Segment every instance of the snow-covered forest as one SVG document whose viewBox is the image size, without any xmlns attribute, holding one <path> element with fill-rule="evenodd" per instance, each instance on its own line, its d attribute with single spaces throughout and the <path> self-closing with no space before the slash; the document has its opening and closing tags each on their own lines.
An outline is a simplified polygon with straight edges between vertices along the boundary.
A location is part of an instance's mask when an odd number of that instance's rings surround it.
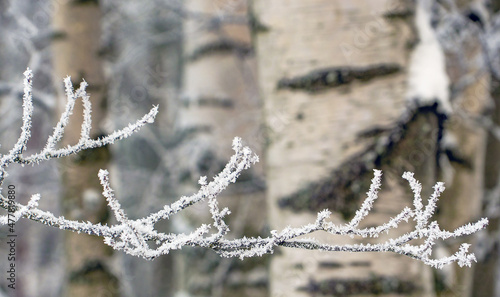
<svg viewBox="0 0 500 297">
<path fill-rule="evenodd" d="M 500 296 L 500 277 L 498 219 L 500 212 L 500 133 L 498 103 L 500 83 L 500 2 L 493 0 L 378 0 L 374 1 L 154 0 L 138 1 L 24 0 L 0 2 L 0 181 L 2 189 L 0 221 L 0 271 L 0 296 L 479 296 Z"/>
</svg>

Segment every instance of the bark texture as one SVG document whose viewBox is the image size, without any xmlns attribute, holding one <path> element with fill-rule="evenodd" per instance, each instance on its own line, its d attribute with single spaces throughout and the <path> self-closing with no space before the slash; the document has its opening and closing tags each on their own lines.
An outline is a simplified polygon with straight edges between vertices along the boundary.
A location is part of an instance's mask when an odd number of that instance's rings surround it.
<svg viewBox="0 0 500 297">
<path fill-rule="evenodd" d="M 184 27 L 184 63 L 183 88 L 177 128 L 180 134 L 185 136 L 179 156 L 179 161 L 183 168 L 180 191 L 184 194 L 192 193 L 200 176 L 207 176 L 209 180 L 222 169 L 231 154 L 231 144 L 233 137 L 238 136 L 258 154 L 260 154 L 262 141 L 260 128 L 261 106 L 256 87 L 256 60 L 252 49 L 250 29 L 247 20 L 247 1 L 215 1 L 191 0 L 185 2 L 185 10 L 199 13 L 200 17 L 194 17 L 187 20 Z M 245 261 L 221 258 L 210 251 L 185 251 L 182 265 L 183 277 L 179 282 L 181 288 L 195 295 L 226 296 L 266 296 L 267 288 L 266 257 Z M 229 188 L 224 197 L 220 197 L 221 207 L 227 207 L 232 211 L 227 220 L 233 237 L 260 235 L 265 225 L 265 212 L 261 211 L 265 204 L 262 166 L 258 164 L 238 179 L 237 183 Z M 195 226 L 212 221 L 208 208 L 205 206 L 189 208 L 183 217 L 183 226 Z"/>
<path fill-rule="evenodd" d="M 90 136 L 94 138 L 101 135 L 100 125 L 106 110 L 105 81 L 99 52 L 100 24 L 101 13 L 97 1 L 56 1 L 53 6 L 57 8 L 54 15 L 53 24 L 56 30 L 53 43 L 55 81 L 59 83 L 69 74 L 76 90 L 83 78 L 89 83 L 88 91 L 92 105 L 93 129 Z M 63 178 L 62 195 L 62 208 L 65 217 L 76 220 L 106 223 L 109 218 L 106 203 L 101 194 L 102 190 L 97 175 L 99 169 L 107 167 L 111 155 L 106 147 L 86 151 L 75 157 L 67 158 L 61 162 L 61 169 Z M 69 232 L 65 236 L 65 250 L 67 277 L 64 296 L 118 296 L 118 281 L 111 271 L 108 262 L 113 250 L 104 244 L 101 238 Z M 73 144 L 78 141 L 81 129 L 83 105 L 78 100 L 69 124 L 66 129 L 62 145 Z M 63 87 L 58 85 L 60 109 L 64 107 L 66 102 Z"/>
<path fill-rule="evenodd" d="M 405 171 L 413 171 L 423 185 L 423 197 L 428 197 L 436 180 L 443 177 L 442 167 L 445 162 L 452 190 L 445 195 L 439 219 L 444 227 L 452 229 L 479 216 L 484 152 L 484 134 L 481 128 L 466 120 L 455 121 L 458 115 L 445 116 L 442 107 L 432 103 L 433 98 L 415 98 L 420 105 L 407 105 L 410 55 L 420 41 L 415 22 L 415 3 L 411 1 L 307 1 L 289 1 L 277 3 L 256 0 L 254 6 L 259 83 L 264 103 L 265 121 L 268 133 L 268 144 L 266 152 L 267 197 L 271 229 L 281 229 L 289 225 L 295 226 L 313 222 L 317 211 L 327 208 L 335 212 L 332 220 L 340 224 L 350 219 L 361 203 L 368 188 L 372 168 L 384 169 L 384 179 L 379 199 L 372 213 L 363 223 L 369 226 L 381 225 L 411 202 L 412 194 L 400 176 Z M 284 249 L 271 260 L 271 296 L 310 296 L 321 293 L 329 295 L 435 296 L 434 281 L 449 277 L 450 284 L 461 284 L 459 296 L 467 296 L 470 290 L 471 272 L 453 271 L 446 275 L 434 275 L 430 268 L 410 259 L 391 254 L 336 254 Z M 461 93 L 461 102 L 467 107 L 459 107 L 473 114 L 481 112 L 484 100 L 477 100 L 470 92 L 484 92 L 484 82 L 477 82 Z M 463 156 L 469 167 L 443 152 L 445 136 L 456 140 L 457 154 Z M 317 233 L 318 238 L 331 243 L 359 243 L 359 239 L 325 237 Z M 409 223 L 388 234 L 392 237 L 412 229 Z M 449 252 L 457 248 L 454 244 L 439 250 Z M 468 54 L 472 57 L 479 54 L 472 49 Z M 445 58 L 453 63 L 453 55 Z M 477 103 L 471 108 L 470 101 Z M 384 236 L 376 241 L 385 241 Z"/>
</svg>

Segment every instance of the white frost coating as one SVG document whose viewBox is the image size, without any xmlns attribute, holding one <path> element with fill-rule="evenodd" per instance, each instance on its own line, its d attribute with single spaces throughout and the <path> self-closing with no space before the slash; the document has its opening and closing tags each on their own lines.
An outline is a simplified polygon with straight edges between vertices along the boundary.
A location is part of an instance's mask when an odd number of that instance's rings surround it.
<svg viewBox="0 0 500 297">
<path fill-rule="evenodd" d="M 417 0 L 415 23 L 420 40 L 411 54 L 409 69 L 407 99 L 411 101 L 416 100 L 419 105 L 427 105 L 431 103 L 437 102 L 440 111 L 447 114 L 452 112 L 452 108 L 449 99 L 449 79 L 446 72 L 445 61 L 445 57 L 436 35 L 431 25 L 431 10 L 432 0 Z"/>
<path fill-rule="evenodd" d="M 437 268 L 455 262 L 462 266 L 470 266 L 475 259 L 474 254 L 468 252 L 469 244 L 463 243 L 455 254 L 435 259 L 430 258 L 437 241 L 472 234 L 488 225 L 488 220 L 484 218 L 473 224 L 467 224 L 451 232 L 440 229 L 438 223 L 430 220 L 436 207 L 437 198 L 444 190 L 443 183 L 437 183 L 426 207 L 422 203 L 420 183 L 408 171 L 403 176 L 409 183 L 414 195 L 413 209 L 406 207 L 397 215 L 381 226 L 362 228 L 358 228 L 359 223 L 369 214 L 378 196 L 381 180 L 382 172 L 374 169 L 374 176 L 366 199 L 351 221 L 343 225 L 336 225 L 328 221 L 331 211 L 325 210 L 318 213 L 315 222 L 299 227 L 288 227 L 281 231 L 273 230 L 268 237 L 246 237 L 235 239 L 226 239 L 229 227 L 223 219 L 231 213 L 228 208 L 219 209 L 217 197 L 229 184 L 234 183 L 243 170 L 258 162 L 258 158 L 248 147 L 244 147 L 240 138 L 236 137 L 233 141 L 234 154 L 222 171 L 209 182 L 206 177 L 199 177 L 200 190 L 193 195 L 180 197 L 177 201 L 156 212 L 136 220 L 129 219 L 110 186 L 108 170 L 100 170 L 98 175 L 103 189 L 103 195 L 106 199 L 117 220 L 117 224 L 112 226 L 69 220 L 38 208 L 39 194 L 34 194 L 27 205 L 12 204 L 0 194 L 0 207 L 9 210 L 9 215 L 0 215 L 0 224 L 6 225 L 14 222 L 23 217 L 48 225 L 75 232 L 83 232 L 103 238 L 105 243 L 128 254 L 150 260 L 185 246 L 197 246 L 211 249 L 223 257 L 253 257 L 271 253 L 278 246 L 327 251 L 371 252 L 393 252 L 411 257 Z M 85 85 L 75 92 L 68 77 L 65 81 L 68 102 L 60 120 L 42 152 L 24 158 L 22 153 L 31 135 L 30 129 L 32 112 L 31 101 L 31 73 L 28 69 L 26 74 L 23 116 L 23 125 L 19 139 L 14 148 L 6 155 L 0 156 L 0 187 L 5 177 L 8 165 L 12 163 L 32 164 L 77 153 L 88 148 L 101 146 L 129 136 L 145 124 L 153 121 L 157 112 L 157 107 L 152 108 L 143 118 L 132 124 L 101 139 L 93 140 L 89 138 L 91 105 L 85 90 Z M 168 219 L 184 209 L 203 200 L 208 200 L 209 208 L 213 221 L 210 225 L 203 224 L 195 230 L 168 234 L 155 230 L 155 224 L 161 220 Z M 382 233 L 398 227 L 401 222 L 409 222 L 410 218 L 416 222 L 415 230 L 382 243 L 370 244 L 336 245 L 320 243 L 313 238 L 303 237 L 319 230 L 335 235 L 367 237 L 376 238 Z M 84 101 L 84 120 L 78 144 L 59 149 L 54 148 L 61 138 L 77 97 Z"/>
<path fill-rule="evenodd" d="M 371 182 L 370 190 L 367 194 L 368 198 L 364 202 L 361 207 L 356 213 L 354 217 L 351 221 L 349 225 L 352 229 L 353 228 L 357 227 L 361 220 L 368 215 L 370 210 L 372 207 L 374 202 L 378 195 L 378 191 L 381 185 L 380 180 L 381 182 L 382 170 L 374 170 L 374 177 Z"/>
</svg>

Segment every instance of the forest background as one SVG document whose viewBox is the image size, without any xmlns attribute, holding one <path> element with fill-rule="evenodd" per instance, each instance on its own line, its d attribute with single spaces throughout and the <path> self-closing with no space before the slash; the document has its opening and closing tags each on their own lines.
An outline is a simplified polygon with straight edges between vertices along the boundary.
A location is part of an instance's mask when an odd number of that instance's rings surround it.
<svg viewBox="0 0 500 297">
<path fill-rule="evenodd" d="M 469 238 L 440 242 L 434 251 L 436 258 L 453 254 L 463 240 L 471 242 L 479 263 L 468 269 L 452 265 L 438 271 L 410 258 L 388 253 L 330 253 L 281 248 L 271 256 L 243 260 L 222 258 L 208 250 L 190 247 L 150 261 L 110 250 L 99 238 L 62 231 L 25 220 L 17 222 L 17 289 L 9 290 L 7 277 L 0 278 L 1 295 L 10 296 L 354 296 L 366 294 L 381 296 L 500 296 L 498 217 L 500 213 L 500 134 L 498 106 L 500 98 L 500 2 L 495 0 L 369 0 L 291 0 L 281 1 L 247 0 L 150 0 L 146 1 L 82 0 L 0 1 L 0 149 L 3 154 L 16 142 L 22 118 L 23 73 L 28 66 L 34 73 L 34 103 L 33 136 L 28 145 L 29 151 L 41 151 L 64 105 L 63 79 L 69 75 L 75 87 L 85 78 L 93 105 L 94 137 L 107 134 L 136 120 L 158 104 L 160 111 L 156 121 L 131 138 L 108 147 L 92 150 L 60 162 L 49 162 L 33 167 L 12 167 L 6 184 L 16 185 L 18 201 L 25 203 L 33 193 L 42 193 L 41 207 L 69 218 L 111 223 L 96 170 L 108 167 L 116 194 L 130 218 L 139 218 L 197 190 L 198 177 L 217 175 L 231 154 L 231 140 L 238 135 L 262 160 L 229 188 L 220 201 L 233 212 L 227 219 L 233 236 L 267 236 L 270 230 L 310 223 L 323 208 L 331 209 L 334 222 L 347 222 L 365 199 L 375 167 L 385 172 L 379 200 L 364 226 L 379 226 L 412 202 L 412 192 L 400 175 L 409 169 L 422 184 L 424 197 L 429 196 L 436 181 L 444 181 L 447 189 L 441 197 L 436 220 L 448 231 L 486 216 L 491 220 L 487 230 Z M 206 206 L 196 206 L 156 227 L 169 232 L 186 232 L 211 219 Z M 77 141 L 81 130 L 75 120 L 64 136 L 65 145 Z M 317 236 L 326 242 L 359 243 L 359 238 Z M 0 271 L 7 271 L 7 256 L 0 258 Z M 8 245 L 1 244 L 1 255 L 7 255 Z M 7 230 L 2 229 L 2 242 L 6 242 Z M 409 224 L 397 232 L 409 232 Z"/>
</svg>

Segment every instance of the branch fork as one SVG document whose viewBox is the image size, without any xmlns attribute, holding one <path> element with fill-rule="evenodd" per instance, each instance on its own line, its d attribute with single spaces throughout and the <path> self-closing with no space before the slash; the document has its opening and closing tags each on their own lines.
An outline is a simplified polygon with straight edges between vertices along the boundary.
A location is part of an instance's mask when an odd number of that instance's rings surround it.
<svg viewBox="0 0 500 297">
<path fill-rule="evenodd" d="M 397 215 L 381 226 L 365 228 L 359 228 L 359 224 L 371 211 L 381 185 L 382 172 L 374 169 L 374 175 L 367 197 L 351 221 L 343 225 L 337 225 L 327 220 L 332 213 L 328 210 L 319 211 L 315 222 L 301 227 L 288 227 L 281 231 L 273 230 L 269 237 L 245 237 L 230 240 L 225 237 L 230 230 L 224 219 L 231 212 L 226 208 L 220 209 L 217 198 L 230 184 L 235 182 L 241 173 L 260 160 L 248 147 L 243 147 L 241 138 L 235 137 L 232 146 L 234 153 L 223 170 L 209 182 L 206 177 L 200 177 L 199 182 L 200 187 L 199 191 L 190 196 L 185 196 L 155 212 L 140 219 L 130 220 L 121 206 L 110 185 L 108 170 L 100 170 L 98 176 L 103 189 L 103 194 L 117 221 L 116 225 L 105 225 L 69 220 L 38 208 L 39 194 L 33 195 L 27 205 L 9 203 L 8 199 L 0 194 L 0 207 L 10 211 L 14 210 L 13 214 L 0 216 L 0 224 L 6 225 L 23 217 L 48 225 L 75 232 L 81 232 L 102 237 L 107 245 L 131 255 L 140 257 L 150 260 L 185 246 L 194 246 L 212 249 L 222 257 L 237 257 L 241 259 L 273 253 L 277 246 L 326 251 L 374 252 L 393 252 L 411 257 L 433 267 L 441 269 L 445 265 L 455 262 L 460 266 L 470 266 L 476 259 L 473 253 L 469 252 L 470 244 L 464 243 L 454 255 L 438 259 L 429 258 L 437 240 L 470 235 L 486 227 L 488 220 L 483 218 L 472 224 L 467 224 L 452 231 L 441 230 L 437 222 L 431 220 L 439 197 L 444 190 L 444 184 L 440 182 L 436 183 L 433 193 L 424 207 L 421 196 L 421 185 L 409 171 L 403 174 L 413 192 L 413 208 L 406 207 Z M 91 121 L 91 104 L 86 91 L 87 84 L 84 80 L 75 92 L 68 76 L 65 81 L 67 104 L 45 147 L 41 152 L 27 156 L 22 155 L 31 134 L 33 108 L 32 99 L 32 73 L 29 68 L 24 74 L 23 121 L 19 138 L 7 155 L 0 155 L 0 187 L 7 175 L 7 169 L 10 164 L 34 165 L 40 162 L 72 155 L 86 149 L 100 147 L 128 137 L 147 124 L 153 122 L 159 109 L 155 105 L 148 113 L 134 123 L 99 139 L 90 139 Z M 191 206 L 207 199 L 213 224 L 203 224 L 190 233 L 168 234 L 155 230 L 155 224 L 162 220 L 166 220 Z M 371 244 L 334 245 L 322 243 L 313 238 L 303 238 L 313 232 L 320 231 L 334 235 L 355 236 L 366 238 L 377 238 L 381 234 L 397 228 L 402 222 L 414 221 L 415 227 L 413 231 L 381 243 Z M 77 144 L 57 149 L 78 97 L 82 99 L 84 119 L 82 124 L 80 138 Z M 412 240 L 420 240 L 420 244 L 412 244 Z"/>
</svg>

